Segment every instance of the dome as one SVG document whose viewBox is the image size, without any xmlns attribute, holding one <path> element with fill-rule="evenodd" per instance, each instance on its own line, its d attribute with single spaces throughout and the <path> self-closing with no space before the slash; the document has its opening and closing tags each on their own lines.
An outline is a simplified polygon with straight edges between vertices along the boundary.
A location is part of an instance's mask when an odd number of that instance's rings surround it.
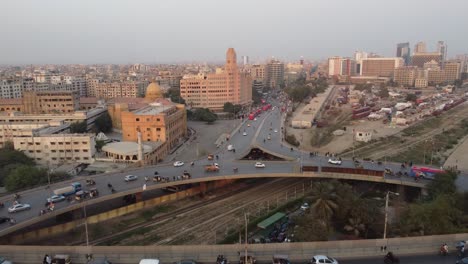
<svg viewBox="0 0 468 264">
<path fill-rule="evenodd" d="M 157 83 L 153 82 L 149 84 L 146 90 L 145 99 L 152 101 L 153 101 L 159 98 L 164 98 L 164 94 L 161 88 Z"/>
</svg>

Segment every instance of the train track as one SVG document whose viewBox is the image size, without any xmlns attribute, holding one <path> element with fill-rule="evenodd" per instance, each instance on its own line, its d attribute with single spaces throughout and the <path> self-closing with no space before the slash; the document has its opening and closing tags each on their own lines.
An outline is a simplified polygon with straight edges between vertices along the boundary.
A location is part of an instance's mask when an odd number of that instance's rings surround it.
<svg viewBox="0 0 468 264">
<path fill-rule="evenodd" d="M 441 115 L 442 119 L 439 128 L 430 130 L 421 135 L 413 138 L 409 138 L 407 137 L 404 143 L 395 144 L 395 142 L 390 140 L 386 142 L 381 139 L 381 140 L 354 149 L 355 156 L 359 157 L 375 159 L 381 159 L 385 157 L 397 155 L 399 153 L 430 138 L 443 132 L 443 130 L 449 129 L 457 125 L 464 118 L 460 118 L 460 116 L 468 116 L 468 108 L 466 105 L 462 105 Z M 353 150 L 352 150 L 341 153 L 342 156 L 353 156 Z M 396 137 L 403 135 L 403 132 L 399 132 L 393 135 Z"/>
</svg>

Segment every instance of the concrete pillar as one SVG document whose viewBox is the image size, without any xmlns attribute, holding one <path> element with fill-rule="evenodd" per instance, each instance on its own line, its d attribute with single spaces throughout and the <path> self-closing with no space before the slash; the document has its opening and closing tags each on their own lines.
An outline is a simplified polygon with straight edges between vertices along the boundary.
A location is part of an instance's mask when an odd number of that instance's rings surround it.
<svg viewBox="0 0 468 264">
<path fill-rule="evenodd" d="M 202 196 L 202 198 L 205 194 L 207 190 L 207 186 L 206 182 L 201 182 L 200 185 L 200 196 Z"/>
</svg>

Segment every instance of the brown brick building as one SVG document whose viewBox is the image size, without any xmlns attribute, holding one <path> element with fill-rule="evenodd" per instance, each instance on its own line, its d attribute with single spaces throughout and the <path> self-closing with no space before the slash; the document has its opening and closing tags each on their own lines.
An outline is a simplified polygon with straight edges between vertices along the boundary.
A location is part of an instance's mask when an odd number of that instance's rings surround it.
<svg viewBox="0 0 468 264">
<path fill-rule="evenodd" d="M 395 69 L 399 67 L 404 65 L 404 60 L 401 58 L 368 58 L 362 60 L 362 66 L 361 72 L 363 76 L 367 76 L 388 77 L 392 77 Z"/>
<path fill-rule="evenodd" d="M 79 110 L 79 99 L 80 97 L 78 92 L 66 91 L 23 91 L 23 112 L 27 114 L 38 114 L 61 113 L 72 113 Z"/>
</svg>

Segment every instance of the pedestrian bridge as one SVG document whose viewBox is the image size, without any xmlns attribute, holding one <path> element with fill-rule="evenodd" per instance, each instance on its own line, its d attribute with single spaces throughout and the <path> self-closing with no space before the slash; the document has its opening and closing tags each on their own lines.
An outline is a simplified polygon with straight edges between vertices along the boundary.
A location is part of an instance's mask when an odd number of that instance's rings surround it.
<svg viewBox="0 0 468 264">
<path fill-rule="evenodd" d="M 391 177 L 384 176 L 384 172 L 376 170 L 330 167 L 305 166 L 301 167 L 296 167 L 297 172 L 267 173 L 252 173 L 248 174 L 236 173 L 229 175 L 219 175 L 213 174 L 202 177 L 156 184 L 146 186 L 146 191 L 165 188 L 165 187 L 189 184 L 202 183 L 213 181 L 241 179 L 266 178 L 303 178 L 326 179 L 334 179 L 351 180 L 382 183 L 419 188 L 425 188 L 426 181 L 416 182 L 411 178 L 407 177 L 403 178 Z M 137 194 L 137 197 L 141 197 L 143 189 L 140 187 L 105 195 L 75 203 L 71 203 L 66 207 L 57 209 L 52 212 L 38 216 L 37 215 L 29 219 L 20 222 L 13 226 L 0 230 L 0 236 L 4 236 L 16 231 L 52 218 L 65 213 L 77 210 L 81 211 L 83 207 L 101 203 L 118 198 L 122 198 L 127 195 Z"/>
</svg>

